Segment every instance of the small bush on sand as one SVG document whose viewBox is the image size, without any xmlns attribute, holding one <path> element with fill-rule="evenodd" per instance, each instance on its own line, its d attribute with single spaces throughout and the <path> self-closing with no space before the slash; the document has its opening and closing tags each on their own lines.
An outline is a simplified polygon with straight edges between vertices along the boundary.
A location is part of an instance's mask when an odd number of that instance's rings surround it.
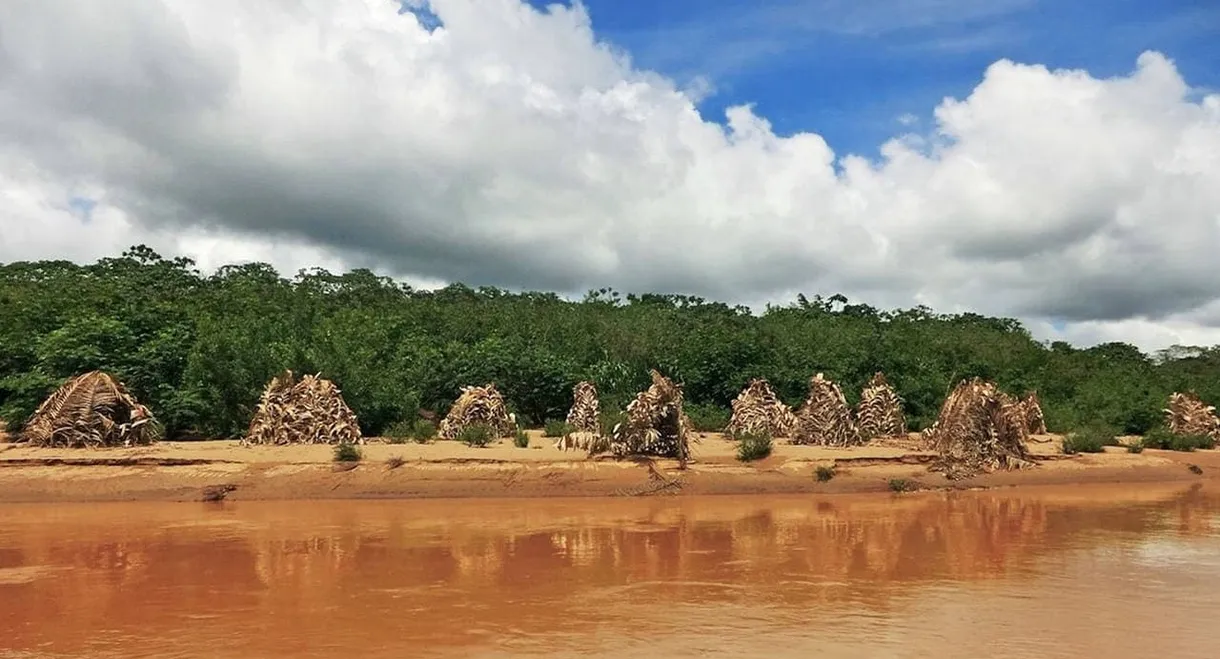
<svg viewBox="0 0 1220 659">
<path fill-rule="evenodd" d="M 767 458 L 772 452 L 773 448 L 772 437 L 765 433 L 744 433 L 733 437 L 739 444 L 737 450 L 737 460 L 746 462 Z"/>
<path fill-rule="evenodd" d="M 518 448 L 528 448 L 530 444 L 530 439 L 526 431 L 520 428 L 517 428 L 514 435 L 514 445 Z"/>
<path fill-rule="evenodd" d="M 819 482 L 827 482 L 833 479 L 836 474 L 836 470 L 834 465 L 827 466 L 823 465 L 816 467 L 814 472 L 816 480 Z"/>
<path fill-rule="evenodd" d="M 358 462 L 363 459 L 363 454 L 358 447 L 350 443 L 345 442 L 341 442 L 334 447 L 334 462 Z"/>
<path fill-rule="evenodd" d="M 552 438 L 556 438 L 564 436 L 573 430 L 565 421 L 559 420 L 547 420 L 544 427 L 544 437 Z"/>
<path fill-rule="evenodd" d="M 1142 443 L 1144 447 L 1157 449 L 1189 452 L 1198 449 L 1213 449 L 1216 445 L 1216 440 L 1206 435 L 1183 435 L 1175 434 L 1162 427 L 1151 429 L 1143 438 Z"/>
<path fill-rule="evenodd" d="M 896 492 L 908 492 L 916 490 L 916 484 L 906 479 L 891 479 L 888 484 L 891 491 Z"/>
<path fill-rule="evenodd" d="M 1098 426 L 1083 428 L 1068 434 L 1063 440 L 1063 453 L 1068 455 L 1082 453 L 1099 453 L 1104 452 L 1104 446 L 1115 446 L 1119 444 L 1116 438 L 1117 432 L 1110 428 Z"/>
<path fill-rule="evenodd" d="M 684 404 L 683 408 L 694 428 L 698 432 L 720 432 L 727 426 L 731 418 L 731 413 L 728 409 L 713 405 Z"/>
<path fill-rule="evenodd" d="M 1142 439 L 1136 439 L 1126 445 L 1126 449 L 1128 453 L 1133 453 L 1137 454 L 1142 452 L 1144 449 L 1144 444 Z"/>
<path fill-rule="evenodd" d="M 411 439 L 418 443 L 422 444 L 427 443 L 435 439 L 437 435 L 437 427 L 435 423 L 425 419 L 417 419 L 412 425 L 410 433 Z"/>
<path fill-rule="evenodd" d="M 457 440 L 471 447 L 478 448 L 484 447 L 490 444 L 494 439 L 494 433 L 491 427 L 485 424 L 471 424 L 462 429 L 457 436 Z"/>
<path fill-rule="evenodd" d="M 391 470 L 399 468 L 405 464 L 405 459 L 401 456 L 392 456 L 386 460 L 386 464 L 387 468 Z"/>
</svg>

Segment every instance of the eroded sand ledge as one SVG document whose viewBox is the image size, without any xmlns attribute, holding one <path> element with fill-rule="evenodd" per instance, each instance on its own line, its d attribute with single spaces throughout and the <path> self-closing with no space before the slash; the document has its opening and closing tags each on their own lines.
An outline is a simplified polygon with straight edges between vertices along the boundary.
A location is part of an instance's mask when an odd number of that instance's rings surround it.
<svg viewBox="0 0 1220 659">
<path fill-rule="evenodd" d="M 89 450 L 40 449 L 0 443 L 0 502 L 191 501 L 201 500 L 209 488 L 233 484 L 228 500 L 488 497 L 648 496 L 704 494 L 801 493 L 847 493 L 888 491 L 891 479 L 906 479 L 922 489 L 957 489 L 1077 483 L 1137 483 L 1211 480 L 1220 474 L 1220 451 L 1175 452 L 1148 450 L 1135 455 L 1113 446 L 1101 454 L 1061 456 L 1058 436 L 1043 436 L 1030 443 L 1039 465 L 1022 471 L 999 472 L 954 482 L 926 469 L 933 454 L 918 450 L 913 442 L 895 441 L 849 449 L 789 445 L 779 441 L 771 458 L 744 464 L 734 458 L 734 445 L 717 435 L 706 434 L 695 448 L 695 461 L 683 472 L 672 459 L 647 462 L 587 459 L 582 452 L 565 452 L 552 448 L 551 441 L 534 432 L 530 449 L 517 448 L 507 441 L 481 450 L 446 441 L 426 445 L 373 443 L 363 447 L 364 460 L 350 470 L 334 464 L 330 446 L 241 447 L 234 441 L 168 442 L 144 448 Z M 814 478 L 815 467 L 833 465 L 837 475 L 827 483 Z M 403 465 L 390 469 L 388 458 L 402 457 Z"/>
</svg>

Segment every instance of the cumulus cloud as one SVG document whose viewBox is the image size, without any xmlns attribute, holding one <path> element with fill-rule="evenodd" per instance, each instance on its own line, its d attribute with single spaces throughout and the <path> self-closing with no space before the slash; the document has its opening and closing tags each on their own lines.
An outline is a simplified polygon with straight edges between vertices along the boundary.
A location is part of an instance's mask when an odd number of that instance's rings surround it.
<svg viewBox="0 0 1220 659">
<path fill-rule="evenodd" d="M 689 292 L 732 301 L 787 300 L 794 291 L 840 293 L 883 307 L 926 304 L 934 308 L 1020 316 L 1043 335 L 1080 341 L 1131 340 L 1149 348 L 1175 342 L 1220 343 L 1220 271 L 1211 265 L 1220 242 L 1220 96 L 1197 95 L 1161 53 L 1141 53 L 1130 74 L 1110 79 L 1007 61 L 994 62 L 968 97 L 943 101 L 928 132 L 897 135 L 875 160 L 836 154 L 815 132 L 780 136 L 749 105 L 731 108 L 721 124 L 700 115 L 695 104 L 708 87 L 688 88 L 632 65 L 629 55 L 601 42 L 580 5 L 539 11 L 516 0 L 431 0 L 436 21 L 420 19 L 391 0 L 113 0 L 104 4 L 46 0 L 0 2 L 0 174 L 0 261 L 33 258 L 93 259 L 137 241 L 197 257 L 205 267 L 248 258 L 268 260 L 289 273 L 302 266 L 364 266 L 416 281 L 450 281 L 578 292 L 592 287 Z"/>
</svg>

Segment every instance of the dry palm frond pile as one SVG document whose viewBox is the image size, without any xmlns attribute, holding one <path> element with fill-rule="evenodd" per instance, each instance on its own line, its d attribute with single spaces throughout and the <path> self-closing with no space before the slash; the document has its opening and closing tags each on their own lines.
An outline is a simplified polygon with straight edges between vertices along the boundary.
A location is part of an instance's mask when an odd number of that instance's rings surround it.
<svg viewBox="0 0 1220 659">
<path fill-rule="evenodd" d="M 852 417 L 851 410 L 839 386 L 818 373 L 811 379 L 808 397 L 797 413 L 797 421 L 791 443 L 842 447 L 858 445 L 864 442 Z"/>
<path fill-rule="evenodd" d="M 599 403 L 597 390 L 593 382 L 583 381 L 575 385 L 573 389 L 573 404 L 566 419 L 567 425 L 575 432 L 597 433 L 599 429 Z"/>
<path fill-rule="evenodd" d="M 357 419 L 342 397 L 340 389 L 331 381 L 316 375 L 306 374 L 298 380 L 290 369 L 270 381 L 265 388 L 243 443 L 266 445 L 364 443 Z"/>
<path fill-rule="evenodd" d="M 938 462 L 931 469 L 944 472 L 948 479 L 957 479 L 1000 469 L 1011 470 L 1033 465 L 1026 444 L 1028 436 L 1023 406 L 1017 401 L 999 390 L 994 383 L 974 378 L 959 383 L 943 404 L 937 420 L 922 434 L 939 454 Z"/>
<path fill-rule="evenodd" d="M 886 379 L 883 373 L 877 371 L 863 391 L 857 408 L 856 419 L 862 439 L 866 441 L 878 437 L 906 437 L 907 429 L 903 408 L 903 401 Z"/>
<path fill-rule="evenodd" d="M 557 439 L 554 446 L 562 450 L 576 449 L 588 451 L 592 450 L 600 435 L 599 411 L 599 402 L 596 387 L 592 382 L 582 381 L 573 387 L 573 404 L 565 420 L 570 430 Z"/>
<path fill-rule="evenodd" d="M 1036 391 L 1030 391 L 1020 401 L 1028 433 L 1032 435 L 1046 435 L 1048 431 L 1038 396 Z"/>
<path fill-rule="evenodd" d="M 515 421 L 509 413 L 503 396 L 492 382 L 484 386 L 462 386 L 460 395 L 439 425 L 438 436 L 444 439 L 456 439 L 464 428 L 475 425 L 485 425 L 491 429 L 495 437 L 507 437 L 512 435 L 515 429 Z"/>
<path fill-rule="evenodd" d="M 1217 417 L 1214 406 L 1209 406 L 1192 392 L 1182 393 L 1176 392 L 1170 395 L 1168 408 L 1164 410 L 1168 427 L 1172 433 L 1180 435 L 1205 435 L 1220 439 L 1220 418 Z"/>
<path fill-rule="evenodd" d="M 681 388 L 655 370 L 651 370 L 652 384 L 648 389 L 640 393 L 626 408 L 627 420 L 614 428 L 607 448 L 616 455 L 648 455 L 662 457 L 676 458 L 684 462 L 689 458 L 689 444 L 693 434 L 692 423 L 683 410 L 683 394 Z"/>
<path fill-rule="evenodd" d="M 729 435 L 744 434 L 767 434 L 773 437 L 787 437 L 791 435 L 796 425 L 796 416 L 786 404 L 781 401 L 765 379 L 759 378 L 750 381 L 748 385 L 732 402 L 732 416 L 725 430 Z"/>
<path fill-rule="evenodd" d="M 25 426 L 20 440 L 36 446 L 73 448 L 148 445 L 161 437 L 161 427 L 147 408 L 139 403 L 127 390 L 124 385 L 108 374 L 98 371 L 93 371 L 78 376 L 65 383 L 39 406 Z"/>
</svg>

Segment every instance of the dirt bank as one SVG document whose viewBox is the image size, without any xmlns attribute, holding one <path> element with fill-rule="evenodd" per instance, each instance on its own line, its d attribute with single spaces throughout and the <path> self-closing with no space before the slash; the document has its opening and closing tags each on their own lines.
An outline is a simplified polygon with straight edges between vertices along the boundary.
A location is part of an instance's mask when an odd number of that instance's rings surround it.
<svg viewBox="0 0 1220 659">
<path fill-rule="evenodd" d="M 893 440 L 852 450 L 777 444 L 772 457 L 745 465 L 734 458 L 734 445 L 718 435 L 705 435 L 695 449 L 695 461 L 681 472 L 674 461 L 619 461 L 608 458 L 586 459 L 582 452 L 564 452 L 551 447 L 551 440 L 533 432 L 528 450 L 505 442 L 477 450 L 447 440 L 427 445 L 371 443 L 363 447 L 364 460 L 353 467 L 333 464 L 330 446 L 243 447 L 234 441 L 168 442 L 151 447 L 99 450 L 38 449 L 9 444 L 0 445 L 0 502 L 31 502 L 140 500 L 199 501 L 211 487 L 235 485 L 226 498 L 234 500 L 373 498 L 609 496 L 646 496 L 676 494 L 834 493 L 888 491 L 892 479 L 904 479 L 923 489 L 1090 483 L 1165 482 L 1211 480 L 1220 475 L 1220 450 L 1183 453 L 1149 450 L 1135 455 L 1114 447 L 1101 454 L 1062 456 L 1058 437 L 1039 437 L 1030 445 L 1039 460 L 1036 467 L 1019 471 L 995 473 L 953 483 L 926 468 L 933 454 L 918 450 L 914 442 Z M 835 477 L 820 483 L 814 476 L 816 466 L 835 466 Z M 387 460 L 400 457 L 403 464 L 392 468 Z"/>
</svg>

